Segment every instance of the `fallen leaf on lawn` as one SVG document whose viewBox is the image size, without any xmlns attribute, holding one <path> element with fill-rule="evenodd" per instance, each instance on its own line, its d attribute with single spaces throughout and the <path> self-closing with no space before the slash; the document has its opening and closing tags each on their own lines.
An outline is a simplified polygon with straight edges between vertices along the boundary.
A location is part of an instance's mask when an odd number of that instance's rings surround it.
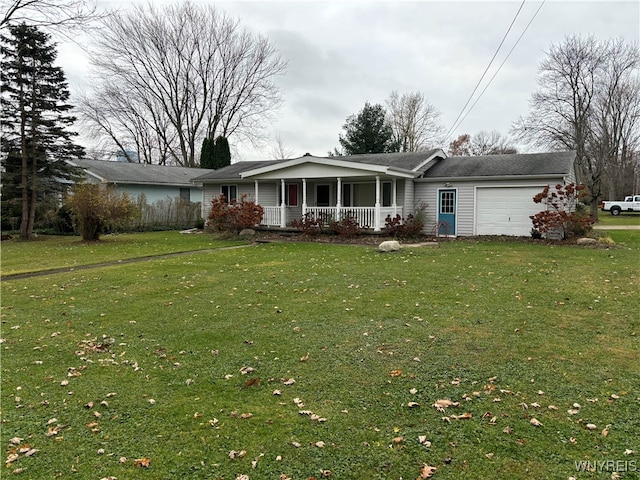
<svg viewBox="0 0 640 480">
<path fill-rule="evenodd" d="M 489 454 L 485 454 L 485 457 L 489 459 L 492 459 L 494 457 L 494 453 L 487 453 Z"/>
<path fill-rule="evenodd" d="M 597 426 L 596 425 L 592 423 L 589 423 L 584 427 L 588 430 L 596 430 Z"/>
<path fill-rule="evenodd" d="M 431 478 L 437 469 L 436 468 L 436 467 L 429 466 L 428 464 L 423 464 L 423 465 L 420 470 L 420 475 L 417 480 Z"/>
<path fill-rule="evenodd" d="M 314 444 L 314 445 L 319 448 L 324 448 L 325 446 L 325 442 L 321 441 L 319 441 Z"/>
<path fill-rule="evenodd" d="M 150 466 L 150 459 L 145 457 L 142 458 L 138 459 L 137 458 L 134 462 L 135 467 L 142 468 L 149 468 Z"/>
<path fill-rule="evenodd" d="M 567 412 L 569 415 L 575 415 L 579 413 L 579 410 L 575 409 L 571 409 L 567 410 Z"/>
<path fill-rule="evenodd" d="M 275 390 L 271 393 L 275 396 L 279 396 L 281 395 L 281 391 L 276 389 L 277 390 Z"/>
<path fill-rule="evenodd" d="M 240 368 L 240 371 L 243 376 L 244 375 L 251 373 L 255 371 L 255 368 L 247 366 Z"/>
<path fill-rule="evenodd" d="M 473 417 L 471 412 L 466 412 L 460 415 L 451 415 L 451 418 L 458 420 L 463 419 L 470 419 Z"/>
<path fill-rule="evenodd" d="M 431 406 L 435 407 L 438 411 L 443 412 L 447 408 L 451 406 L 455 407 L 459 406 L 459 402 L 454 402 L 448 399 L 439 399 Z"/>
<path fill-rule="evenodd" d="M 631 455 L 635 453 L 634 450 L 629 449 L 625 449 L 624 454 L 627 455 Z"/>
<path fill-rule="evenodd" d="M 254 415 L 251 413 L 246 412 L 248 413 L 242 413 L 240 416 L 241 419 L 247 419 L 252 417 Z"/>
<path fill-rule="evenodd" d="M 57 422 L 58 421 L 57 418 L 50 418 L 52 419 L 48 420 L 47 425 L 50 425 Z"/>
<path fill-rule="evenodd" d="M 510 434 L 512 432 L 512 428 L 508 426 L 503 429 L 503 433 L 508 434 Z"/>
<path fill-rule="evenodd" d="M 390 372 L 390 376 L 395 377 L 401 376 L 402 374 L 402 370 L 398 369 L 397 370 L 393 370 Z"/>
<path fill-rule="evenodd" d="M 253 468 L 255 469 L 257 466 L 259 459 L 264 456 L 264 453 L 261 453 L 259 456 L 254 459 L 251 463 Z"/>
<path fill-rule="evenodd" d="M 292 378 L 288 378 L 290 379 L 281 379 L 284 385 L 292 385 L 296 383 L 296 381 Z"/>
<path fill-rule="evenodd" d="M 543 425 L 540 421 L 535 418 L 533 418 L 530 420 L 530 424 L 537 427 L 543 426 Z"/>
<path fill-rule="evenodd" d="M 611 399 L 615 400 L 619 399 L 619 396 L 615 394 L 611 394 L 610 397 Z"/>
<path fill-rule="evenodd" d="M 23 467 L 15 469 L 14 469 L 12 473 L 15 475 L 20 474 L 20 473 L 24 472 L 25 468 L 21 468 Z"/>
<path fill-rule="evenodd" d="M 423 445 L 428 448 L 431 447 L 431 442 L 427 440 L 427 437 L 423 435 L 422 435 L 418 437 L 419 443 Z"/>
<path fill-rule="evenodd" d="M 9 440 L 9 442 L 10 444 L 15 445 L 19 445 L 23 440 L 23 438 L 18 437 L 14 437 Z"/>
<path fill-rule="evenodd" d="M 214 426 L 218 423 L 219 423 L 219 420 L 216 418 L 214 418 L 209 420 L 209 424 L 213 427 Z"/>
<path fill-rule="evenodd" d="M 247 387 L 250 387 L 254 385 L 261 386 L 261 378 L 259 377 L 255 377 L 250 379 L 245 383 L 246 388 Z"/>
<path fill-rule="evenodd" d="M 393 443 L 398 444 L 403 442 L 404 440 L 405 439 L 401 436 L 399 436 L 392 439 Z"/>
<path fill-rule="evenodd" d="M 570 443 L 575 445 L 576 443 L 577 445 L 577 439 L 574 437 L 570 437 L 569 441 Z"/>
<path fill-rule="evenodd" d="M 239 451 L 233 450 L 231 451 L 230 451 L 228 455 L 230 459 L 241 458 L 242 458 L 246 455 L 246 451 L 244 450 Z"/>
<path fill-rule="evenodd" d="M 550 410 L 558 410 L 558 407 L 554 405 L 549 405 L 547 408 Z"/>
<path fill-rule="evenodd" d="M 611 425 L 609 424 L 610 425 L 606 425 L 606 427 L 602 430 L 601 435 L 604 437 L 606 437 L 609 433 Z"/>
<path fill-rule="evenodd" d="M 120 463 L 123 464 L 127 462 L 127 458 L 125 457 L 120 457 L 119 460 Z"/>
<path fill-rule="evenodd" d="M 236 480 L 249 480 L 249 476 L 244 474 L 241 474 L 236 477 Z"/>
<path fill-rule="evenodd" d="M 301 362 L 306 362 L 309 358 L 310 355 L 308 351 L 305 356 L 304 354 L 303 358 L 302 356 L 300 359 Z"/>
<path fill-rule="evenodd" d="M 419 391 L 415 388 L 411 388 L 413 389 L 410 389 L 410 393 L 414 395 Z"/>
<path fill-rule="evenodd" d="M 298 442 L 294 441 L 290 443 L 296 448 L 300 448 L 301 446 L 302 445 Z"/>
<path fill-rule="evenodd" d="M 416 402 L 410 402 L 406 405 L 410 408 L 415 408 L 420 407 L 420 404 Z"/>
<path fill-rule="evenodd" d="M 19 459 L 20 457 L 19 455 L 15 453 L 12 453 L 8 455 L 6 461 L 4 462 L 8 465 Z"/>
</svg>

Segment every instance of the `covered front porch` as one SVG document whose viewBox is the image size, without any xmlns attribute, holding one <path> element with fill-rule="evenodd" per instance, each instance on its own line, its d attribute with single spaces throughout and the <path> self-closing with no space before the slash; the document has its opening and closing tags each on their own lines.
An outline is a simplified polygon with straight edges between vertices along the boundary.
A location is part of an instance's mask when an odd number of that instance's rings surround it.
<svg viewBox="0 0 640 480">
<path fill-rule="evenodd" d="M 349 217 L 354 219 L 360 227 L 378 232 L 384 227 L 386 218 L 399 216 L 403 219 L 405 207 L 398 200 L 400 190 L 404 191 L 404 180 L 400 188 L 396 178 L 382 179 L 379 175 L 372 179 L 344 179 L 340 177 L 331 179 L 280 179 L 278 184 L 267 181 L 254 180 L 254 201 L 262 206 L 264 213 L 262 222 L 263 226 L 286 228 L 295 220 L 305 219 L 318 221 L 323 225 Z M 274 185 L 278 190 L 275 202 L 270 201 Z"/>
</svg>

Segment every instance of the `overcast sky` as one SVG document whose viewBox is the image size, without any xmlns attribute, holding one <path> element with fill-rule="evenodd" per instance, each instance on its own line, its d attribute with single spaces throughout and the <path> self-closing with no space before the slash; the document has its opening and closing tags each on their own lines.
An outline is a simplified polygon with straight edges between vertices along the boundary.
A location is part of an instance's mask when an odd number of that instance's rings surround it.
<svg viewBox="0 0 640 480">
<path fill-rule="evenodd" d="M 421 92 L 441 113 L 442 125 L 449 131 L 495 53 L 521 5 L 521 0 L 498 1 L 349 1 L 226 1 L 212 3 L 236 18 L 249 30 L 266 36 L 289 63 L 287 73 L 277 79 L 285 102 L 266 131 L 272 141 L 259 150 L 239 144 L 235 161 L 269 158 L 276 135 L 280 135 L 292 158 L 308 152 L 322 157 L 339 145 L 338 138 L 347 117 L 360 111 L 366 102 L 383 104 L 393 89 L 400 93 Z M 537 70 L 551 44 L 558 44 L 568 35 L 594 35 L 599 38 L 623 38 L 636 42 L 640 35 L 640 1 L 568 1 L 546 0 L 524 35 L 464 122 L 452 131 L 449 141 L 460 134 L 496 130 L 507 135 L 513 121 L 527 113 L 529 99 L 536 86 Z M 503 62 L 542 3 L 527 0 L 473 99 L 472 104 Z M 58 60 L 68 77 L 72 91 L 89 90 L 87 57 L 73 45 L 60 44 Z M 115 1 L 99 0 L 101 6 L 123 9 L 146 0 Z M 153 0 L 154 5 L 171 2 Z M 194 0 L 195 3 L 209 3 L 205 0 Z"/>
</svg>

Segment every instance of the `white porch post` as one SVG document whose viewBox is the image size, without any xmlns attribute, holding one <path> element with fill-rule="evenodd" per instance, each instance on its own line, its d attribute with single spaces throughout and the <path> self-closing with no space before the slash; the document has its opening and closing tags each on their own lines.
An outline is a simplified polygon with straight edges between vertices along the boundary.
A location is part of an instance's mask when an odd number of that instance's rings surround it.
<svg viewBox="0 0 640 480">
<path fill-rule="evenodd" d="M 258 194 L 259 190 L 258 185 L 258 180 L 255 180 L 254 183 L 254 202 L 255 204 L 259 204 L 259 198 Z"/>
<path fill-rule="evenodd" d="M 340 210 L 342 205 L 341 206 L 342 201 L 341 197 L 342 193 L 342 184 L 341 177 L 337 177 L 337 182 L 336 203 L 336 220 L 340 220 L 342 217 Z"/>
<path fill-rule="evenodd" d="M 376 192 L 375 205 L 374 212 L 375 210 L 374 227 L 374 231 L 381 231 L 381 224 L 380 219 L 381 211 L 380 198 L 381 188 L 380 177 L 376 175 Z"/>
<path fill-rule="evenodd" d="M 307 186 L 306 179 L 302 178 L 302 186 L 303 190 L 302 195 L 302 212 L 303 218 L 306 213 L 307 207 Z"/>
<path fill-rule="evenodd" d="M 394 215 L 397 214 L 397 179 L 393 177 L 392 182 L 392 204 Z"/>
<path fill-rule="evenodd" d="M 281 178 L 281 191 L 280 220 L 280 227 L 285 229 L 286 225 L 286 199 L 285 195 L 286 193 L 285 184 L 285 180 Z"/>
</svg>

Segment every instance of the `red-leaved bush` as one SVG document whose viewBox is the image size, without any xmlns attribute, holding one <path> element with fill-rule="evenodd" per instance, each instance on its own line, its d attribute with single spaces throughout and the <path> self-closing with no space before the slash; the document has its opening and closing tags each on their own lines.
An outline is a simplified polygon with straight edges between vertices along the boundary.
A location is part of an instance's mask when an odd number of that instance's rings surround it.
<svg viewBox="0 0 640 480">
<path fill-rule="evenodd" d="M 532 198 L 534 202 L 546 205 L 546 209 L 530 217 L 533 223 L 532 236 L 538 236 L 544 234 L 549 237 L 558 237 L 564 239 L 572 236 L 583 235 L 590 230 L 594 220 L 583 210 L 578 202 L 580 192 L 586 188 L 581 184 L 570 183 L 566 185 L 557 184 L 553 189 L 548 185 L 539 193 Z"/>
<path fill-rule="evenodd" d="M 246 200 L 246 194 L 241 196 L 240 201 L 234 201 L 228 203 L 224 195 L 212 199 L 211 204 L 211 209 L 209 213 L 207 225 L 217 232 L 228 232 L 237 233 L 244 229 L 253 227 L 261 223 L 263 216 L 263 207 L 252 201 Z"/>
</svg>

